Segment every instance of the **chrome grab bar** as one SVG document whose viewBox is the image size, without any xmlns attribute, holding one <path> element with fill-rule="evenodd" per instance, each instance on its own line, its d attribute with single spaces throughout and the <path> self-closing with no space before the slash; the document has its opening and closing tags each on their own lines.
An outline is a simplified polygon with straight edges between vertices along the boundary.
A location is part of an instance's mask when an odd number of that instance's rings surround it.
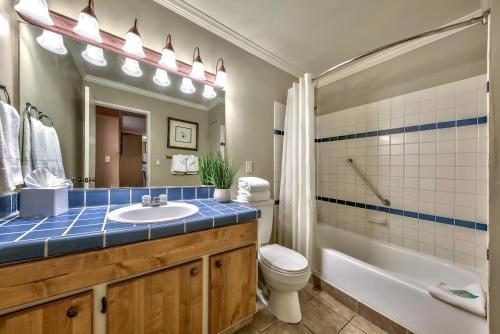
<svg viewBox="0 0 500 334">
<path fill-rule="evenodd" d="M 386 206 L 390 206 L 391 204 L 390 200 L 383 198 L 379 192 L 374 188 L 360 171 L 354 166 L 353 161 L 353 160 L 349 158 L 345 162 L 346 164 L 350 166 L 363 181 L 368 187 L 382 203 Z"/>
</svg>

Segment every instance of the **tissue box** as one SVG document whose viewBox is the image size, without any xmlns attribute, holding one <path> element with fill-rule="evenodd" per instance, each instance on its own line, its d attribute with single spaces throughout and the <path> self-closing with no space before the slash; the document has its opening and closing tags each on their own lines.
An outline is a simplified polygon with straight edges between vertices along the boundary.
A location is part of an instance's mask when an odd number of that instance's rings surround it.
<svg viewBox="0 0 500 334">
<path fill-rule="evenodd" d="M 22 188 L 20 194 L 20 217 L 41 217 L 56 216 L 68 212 L 68 187 L 59 187 L 57 188 Z"/>
</svg>

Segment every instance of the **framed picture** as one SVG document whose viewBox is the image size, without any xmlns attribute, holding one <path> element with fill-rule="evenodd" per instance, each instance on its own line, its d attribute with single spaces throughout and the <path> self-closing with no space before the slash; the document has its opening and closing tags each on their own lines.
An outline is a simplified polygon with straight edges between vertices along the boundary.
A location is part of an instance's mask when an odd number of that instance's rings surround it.
<svg viewBox="0 0 500 334">
<path fill-rule="evenodd" d="M 167 146 L 168 148 L 190 150 L 198 150 L 198 123 L 168 117 L 168 135 Z"/>
</svg>

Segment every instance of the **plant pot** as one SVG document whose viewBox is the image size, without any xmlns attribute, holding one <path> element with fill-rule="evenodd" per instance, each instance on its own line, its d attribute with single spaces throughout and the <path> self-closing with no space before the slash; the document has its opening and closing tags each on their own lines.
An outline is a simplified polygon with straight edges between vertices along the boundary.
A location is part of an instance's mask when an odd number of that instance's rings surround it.
<svg viewBox="0 0 500 334">
<path fill-rule="evenodd" d="M 231 198 L 231 194 L 230 189 L 217 189 L 217 187 L 214 191 L 214 200 L 218 201 L 216 202 L 225 203 L 230 202 Z"/>
</svg>

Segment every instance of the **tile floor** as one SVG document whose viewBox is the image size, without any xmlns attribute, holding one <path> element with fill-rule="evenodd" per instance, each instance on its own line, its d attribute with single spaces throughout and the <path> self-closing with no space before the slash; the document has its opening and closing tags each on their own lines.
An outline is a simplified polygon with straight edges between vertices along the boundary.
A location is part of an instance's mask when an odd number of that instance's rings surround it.
<svg viewBox="0 0 500 334">
<path fill-rule="evenodd" d="M 388 333 L 373 324 L 324 292 L 316 289 L 310 284 L 299 292 L 299 298 L 302 310 L 302 320 L 299 324 L 293 325 L 278 321 L 267 309 L 263 308 L 255 315 L 252 323 L 239 330 L 236 334 L 341 334 L 386 334 Z"/>
</svg>

